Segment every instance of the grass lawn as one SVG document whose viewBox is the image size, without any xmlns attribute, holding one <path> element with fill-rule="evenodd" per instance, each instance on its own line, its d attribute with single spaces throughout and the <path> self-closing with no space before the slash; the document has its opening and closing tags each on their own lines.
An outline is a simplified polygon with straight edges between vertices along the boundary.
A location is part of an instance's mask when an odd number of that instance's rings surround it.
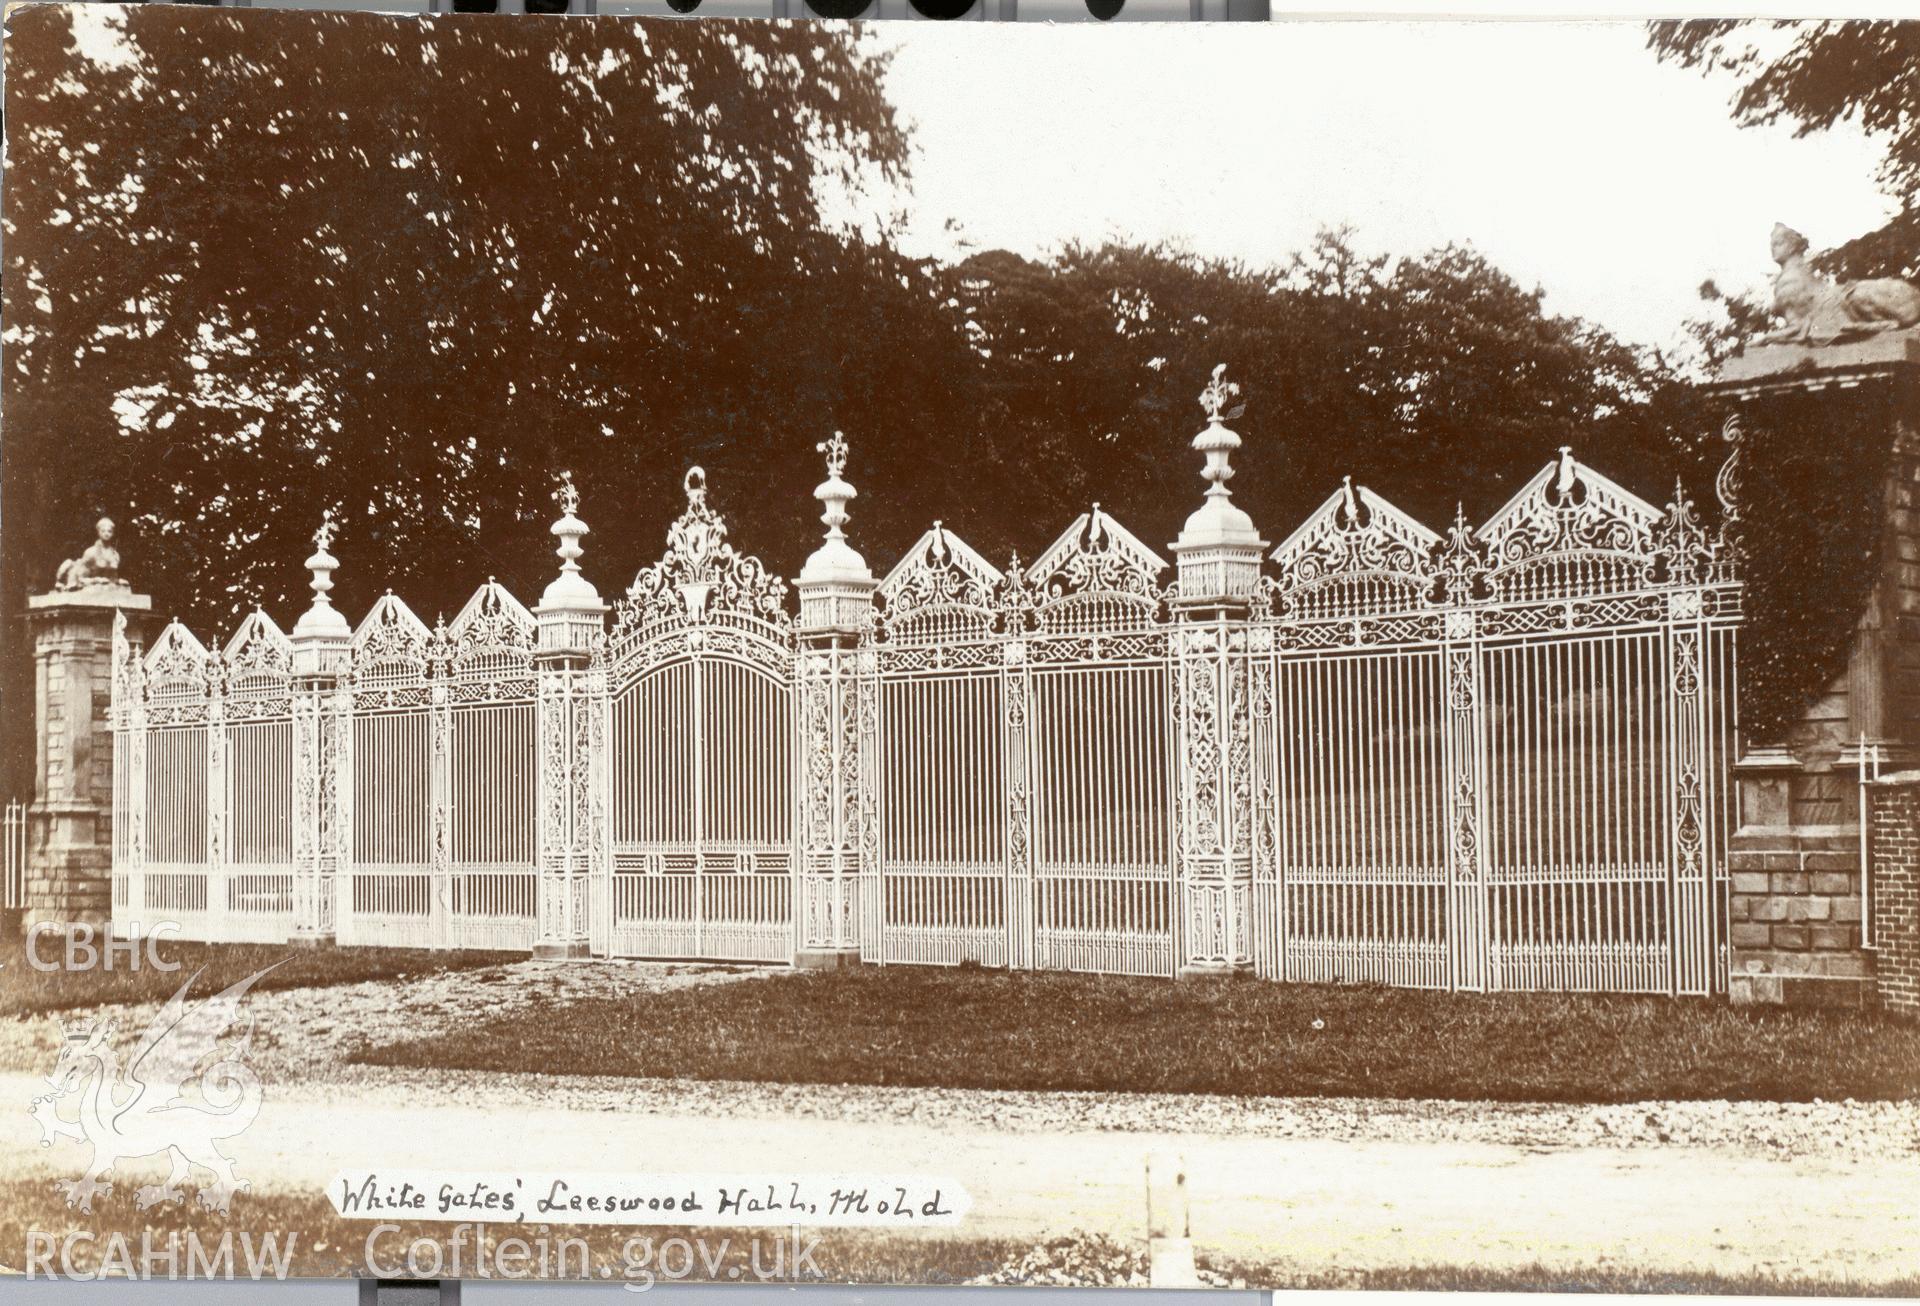
<svg viewBox="0 0 1920 1306">
<path fill-rule="evenodd" d="M 285 962 L 258 981 L 258 990 L 313 987 L 428 974 L 525 960 L 525 953 L 364 948 L 300 949 L 285 945 L 199 944 L 162 938 L 154 945 L 160 961 L 179 968 L 163 970 L 151 965 L 143 942 L 137 969 L 124 954 L 115 954 L 111 971 L 102 964 L 83 970 L 41 970 L 31 963 L 24 940 L 15 936 L 0 943 L 0 1015 L 43 1013 L 113 1002 L 161 1001 L 169 997 L 200 967 L 206 972 L 194 986 L 195 995 L 206 996 L 277 962 Z M 59 964 L 65 939 L 53 934 L 40 940 L 36 949 L 42 964 Z"/>
<path fill-rule="evenodd" d="M 549 1276 L 609 1282 L 808 1282 L 952 1284 L 977 1280 L 1114 1284 L 1145 1271 L 1145 1248 L 1098 1235 L 1065 1234 L 1040 1243 L 968 1234 L 837 1230 L 798 1235 L 801 1248 L 819 1239 L 798 1262 L 790 1229 L 588 1226 L 487 1223 L 483 1256 L 489 1267 L 541 1278 L 531 1258 L 545 1244 Z M 394 1220 L 373 1238 L 379 1221 L 345 1220 L 323 1197 L 237 1194 L 230 1217 L 215 1216 L 190 1203 L 136 1211 L 130 1187 L 96 1199 L 91 1216 L 67 1209 L 49 1180 L 0 1181 L 0 1245 L 14 1250 L 0 1257 L 0 1265 L 24 1270 L 20 1256 L 33 1249 L 57 1271 L 63 1268 L 56 1248 L 69 1246 L 68 1274 L 95 1274 L 108 1257 L 138 1265 L 143 1240 L 163 1257 L 170 1245 L 177 1250 L 174 1272 L 183 1278 L 212 1261 L 215 1277 L 246 1277 L 248 1261 L 301 1277 L 351 1276 L 405 1268 L 410 1246 L 426 1275 L 437 1247 L 444 1273 L 453 1273 L 453 1224 Z M 1910 1296 L 1920 1292 L 1920 1277 L 1881 1284 L 1769 1274 L 1672 1273 L 1618 1268 L 1566 1270 L 1539 1265 L 1511 1269 L 1435 1266 L 1358 1269 L 1246 1263 L 1218 1257 L 1196 1248 L 1198 1268 L 1257 1289 L 1568 1291 L 1780 1296 Z M 476 1278 L 475 1231 L 468 1225 L 458 1250 L 462 1277 Z M 500 1260 L 501 1239 L 520 1238 L 529 1249 L 516 1260 Z M 224 1234 L 230 1234 L 231 1271 L 218 1257 Z"/>
<path fill-rule="evenodd" d="M 352 1059 L 378 1065 L 672 1078 L 986 1088 L 1583 1102 L 1689 1099 L 1902 1099 L 1920 1092 L 1920 1028 L 1864 1013 L 1733 1009 L 1720 1002 L 1612 995 L 1455 995 L 1370 987 L 1284 985 L 1254 979 L 1174 982 L 1052 973 L 870 967 L 559 1005 L 550 1000 L 448 1034 L 357 1050 Z"/>
</svg>

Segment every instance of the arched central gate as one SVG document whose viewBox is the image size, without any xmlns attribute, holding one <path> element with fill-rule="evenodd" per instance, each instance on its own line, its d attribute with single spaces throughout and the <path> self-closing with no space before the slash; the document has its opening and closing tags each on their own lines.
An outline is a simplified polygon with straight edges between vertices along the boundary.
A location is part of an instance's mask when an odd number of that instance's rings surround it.
<svg viewBox="0 0 1920 1306">
<path fill-rule="evenodd" d="M 783 583 L 727 542 L 725 521 L 707 505 L 704 474 L 696 467 L 687 476 L 688 509 L 670 530 L 666 555 L 641 572 L 618 607 L 608 658 L 611 702 L 611 891 L 608 951 L 617 956 L 789 961 L 794 951 L 793 898 L 794 725 L 791 680 L 794 643 Z"/>
</svg>

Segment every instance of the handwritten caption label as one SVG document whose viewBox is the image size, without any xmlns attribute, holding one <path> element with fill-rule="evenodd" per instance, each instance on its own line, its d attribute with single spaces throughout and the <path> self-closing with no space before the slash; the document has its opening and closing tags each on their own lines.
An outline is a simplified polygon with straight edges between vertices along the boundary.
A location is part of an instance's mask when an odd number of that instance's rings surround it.
<svg viewBox="0 0 1920 1306">
<path fill-rule="evenodd" d="M 464 1172 L 363 1170 L 341 1172 L 328 1188 L 335 1211 L 348 1219 L 387 1220 L 534 1222 L 551 1224 L 872 1227 L 936 1227 L 958 1225 L 972 1206 L 969 1193 L 952 1179 L 919 1175 L 750 1173 L 746 1174 L 611 1174 L 536 1172 Z"/>
</svg>

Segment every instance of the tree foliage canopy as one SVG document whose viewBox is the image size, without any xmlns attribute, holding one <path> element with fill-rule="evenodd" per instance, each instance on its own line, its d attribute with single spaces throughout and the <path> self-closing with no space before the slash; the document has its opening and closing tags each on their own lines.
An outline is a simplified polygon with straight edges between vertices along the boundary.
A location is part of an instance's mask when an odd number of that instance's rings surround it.
<svg viewBox="0 0 1920 1306">
<path fill-rule="evenodd" d="M 126 60 L 104 69 L 77 56 L 68 14 L 47 9 L 12 17 L 7 89 L 12 201 L 6 215 L 8 477 L 39 579 L 98 509 L 131 518 L 130 566 L 169 603 L 206 618 L 301 591 L 297 561 L 324 505 L 342 511 L 345 598 L 406 578 L 433 592 L 541 553 L 552 473 L 566 467 L 622 496 L 677 483 L 679 466 L 740 435 L 742 413 L 810 435 L 829 419 L 800 378 L 833 365 L 863 381 L 842 340 L 807 339 L 793 324 L 861 332 L 935 306 L 887 291 L 903 275 L 897 255 L 821 230 L 820 189 L 903 175 L 907 143 L 878 87 L 884 60 L 856 35 L 811 24 L 529 24 L 403 21 L 341 14 L 268 15 L 155 7 L 125 10 Z M 600 527 L 619 543 L 622 526 L 608 496 Z"/>
<path fill-rule="evenodd" d="M 1540 290 L 1522 287 L 1468 247 L 1452 246 L 1396 261 L 1358 252 L 1351 232 L 1326 231 L 1285 270 L 1254 269 L 1128 246 L 1071 250 L 1043 264 L 1002 252 L 977 255 L 955 269 L 972 339 L 986 357 L 982 409 L 1011 458 L 1030 459 L 1051 500 L 1099 500 L 1150 538 L 1169 539 L 1198 500 L 1197 459 L 1185 446 L 1201 423 L 1193 396 L 1214 362 L 1245 385 L 1249 408 L 1233 425 L 1247 439 L 1232 486 L 1238 499 L 1268 533 L 1286 533 L 1349 473 L 1436 527 L 1447 524 L 1460 500 L 1475 520 L 1492 510 L 1564 445 L 1664 501 L 1676 470 L 1710 455 L 1684 439 L 1695 429 L 1690 391 L 1655 361 L 1578 319 L 1548 314 Z"/>
<path fill-rule="evenodd" d="M 586 565 L 609 592 L 656 554 L 688 463 L 702 462 L 739 541 L 790 574 L 814 542 L 815 441 L 837 426 L 855 442 L 856 538 L 880 568 L 937 516 L 994 553 L 1036 550 L 1089 499 L 1168 539 L 1197 499 L 1194 396 L 1214 362 L 1226 362 L 1251 398 L 1238 492 L 1263 525 L 1283 533 L 1349 471 L 1442 525 L 1459 497 L 1485 512 L 1565 443 L 1619 474 L 1672 466 L 1657 397 L 1673 388 L 1657 367 L 1458 246 L 1396 261 L 1359 252 L 1349 232 L 1327 232 L 1287 268 L 1256 269 L 1140 247 L 1073 248 L 1043 262 L 995 251 L 943 268 L 828 225 L 821 196 L 906 180 L 909 144 L 884 95 L 885 58 L 866 37 L 812 24 L 481 23 L 157 8 L 123 11 L 124 56 L 104 67 L 78 55 L 68 10 L 23 10 L 12 19 L 8 91 L 13 201 L 6 214 L 8 474 L 11 602 L 78 546 L 97 511 L 129 523 L 128 569 L 166 611 L 227 628 L 256 601 L 289 619 L 304 605 L 306 539 L 324 507 L 342 515 L 340 602 L 352 614 L 390 586 L 431 618 L 491 573 L 531 595 L 549 574 L 552 474 L 573 469 L 594 531 Z"/>
</svg>

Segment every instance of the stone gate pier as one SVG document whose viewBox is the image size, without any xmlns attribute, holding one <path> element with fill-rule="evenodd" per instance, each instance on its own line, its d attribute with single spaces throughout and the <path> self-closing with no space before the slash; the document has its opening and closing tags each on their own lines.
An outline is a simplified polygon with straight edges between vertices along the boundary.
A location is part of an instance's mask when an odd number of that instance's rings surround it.
<svg viewBox="0 0 1920 1306">
<path fill-rule="evenodd" d="M 81 557 L 62 565 L 54 591 L 29 597 L 26 615 L 32 635 L 35 663 L 36 746 L 33 800 L 28 810 L 29 829 L 25 892 L 25 927 L 44 922 L 105 923 L 110 916 L 114 794 L 113 734 L 109 719 L 114 625 L 122 613 L 131 625 L 141 623 L 152 607 L 149 596 L 134 593 L 118 576 L 118 554 L 112 545 L 112 522 L 102 520 L 97 541 Z"/>
<path fill-rule="evenodd" d="M 1920 761 L 1920 330 L 1908 329 L 1826 344 L 1789 343 L 1753 345 L 1725 364 L 1713 387 L 1733 409 L 1728 432 L 1736 447 L 1771 429 L 1791 427 L 1818 439 L 1820 412 L 1869 398 L 1885 416 L 1874 447 L 1890 451 L 1878 487 L 1856 510 L 1878 517 L 1877 568 L 1855 628 L 1846 668 L 1779 738 L 1759 737 L 1742 722 L 1742 752 L 1735 762 L 1739 803 L 1728 855 L 1730 882 L 1730 998 L 1736 1003 L 1856 1005 L 1872 997 L 1876 968 L 1873 938 L 1863 936 L 1874 906 L 1863 882 L 1862 769 L 1897 772 Z M 1751 539 L 1770 528 L 1765 520 L 1742 519 L 1737 529 Z M 1836 446 L 1835 458 L 1854 454 Z"/>
</svg>

